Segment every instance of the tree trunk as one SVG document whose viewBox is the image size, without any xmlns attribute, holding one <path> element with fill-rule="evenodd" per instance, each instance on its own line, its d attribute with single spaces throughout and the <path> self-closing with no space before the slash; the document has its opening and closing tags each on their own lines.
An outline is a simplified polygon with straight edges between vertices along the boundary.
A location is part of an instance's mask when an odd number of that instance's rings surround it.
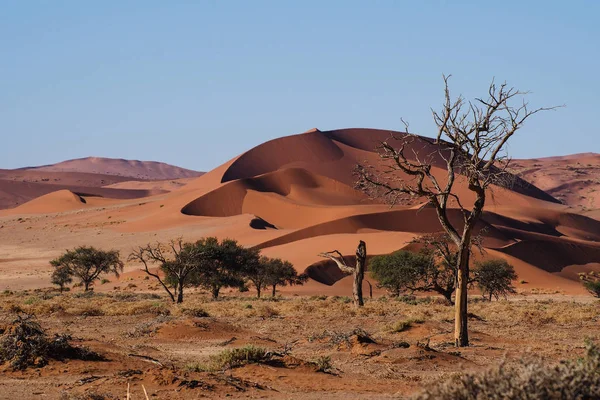
<svg viewBox="0 0 600 400">
<path fill-rule="evenodd" d="M 183 283 L 181 280 L 178 284 L 178 287 L 177 304 L 179 304 L 183 303 Z"/>
<path fill-rule="evenodd" d="M 90 282 L 86 281 L 84 283 L 84 290 L 85 292 L 89 291 L 89 288 Z"/>
<path fill-rule="evenodd" d="M 260 298 L 261 296 L 261 287 L 260 285 L 256 285 L 257 294 L 257 298 Z"/>
<path fill-rule="evenodd" d="M 447 300 L 450 305 L 454 305 L 454 303 L 452 300 L 452 295 L 454 291 L 444 291 L 440 292 L 445 299 Z"/>
<path fill-rule="evenodd" d="M 212 289 L 212 299 L 215 300 L 218 298 L 220 290 L 220 287 L 217 286 L 213 286 Z"/>
<path fill-rule="evenodd" d="M 276 285 L 272 285 L 272 297 L 274 298 L 276 295 Z"/>
<path fill-rule="evenodd" d="M 356 307 L 361 307 L 364 305 L 362 289 L 362 284 L 363 280 L 366 261 L 366 246 L 365 242 L 361 240 L 357 248 L 356 253 L 356 265 L 354 273 L 353 294 L 354 299 L 354 303 Z"/>
<path fill-rule="evenodd" d="M 468 292 L 469 260 L 470 251 L 469 246 L 469 240 L 460 247 L 457 263 L 458 261 L 457 281 L 455 303 L 455 347 L 465 347 L 469 345 L 468 334 L 468 312 L 467 308 Z"/>
</svg>

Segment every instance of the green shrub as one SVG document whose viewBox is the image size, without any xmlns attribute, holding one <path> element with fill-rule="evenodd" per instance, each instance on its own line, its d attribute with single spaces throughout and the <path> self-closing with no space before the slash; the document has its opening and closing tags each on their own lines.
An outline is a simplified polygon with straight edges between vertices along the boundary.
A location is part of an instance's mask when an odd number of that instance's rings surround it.
<svg viewBox="0 0 600 400">
<path fill-rule="evenodd" d="M 585 288 L 594 296 L 600 298 L 600 281 L 587 281 L 583 283 Z"/>
</svg>

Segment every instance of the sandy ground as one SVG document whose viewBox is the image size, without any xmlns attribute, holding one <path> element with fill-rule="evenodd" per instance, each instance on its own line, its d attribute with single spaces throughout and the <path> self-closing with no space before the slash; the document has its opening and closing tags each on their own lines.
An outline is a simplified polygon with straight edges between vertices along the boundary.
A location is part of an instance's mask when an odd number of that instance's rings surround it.
<svg viewBox="0 0 600 400">
<path fill-rule="evenodd" d="M 0 398 L 123 399 L 129 383 L 134 399 L 144 399 L 142 384 L 151 398 L 168 399 L 213 398 L 282 398 L 313 399 L 404 398 L 433 383 L 461 373 L 479 371 L 504 360 L 510 362 L 525 357 L 541 357 L 550 362 L 573 358 L 582 353 L 585 338 L 598 339 L 597 325 L 600 312 L 597 299 L 555 295 L 518 295 L 507 301 L 482 302 L 475 296 L 470 304 L 470 347 L 457 349 L 452 346 L 453 308 L 439 299 L 422 297 L 406 302 L 386 297 L 368 300 L 364 308 L 356 310 L 347 297 L 308 296 L 285 296 L 274 302 L 228 292 L 220 301 L 209 301 L 206 294 L 190 292 L 182 306 L 173 305 L 158 292 L 148 293 L 149 280 L 135 287 L 83 297 L 75 293 L 62 294 L 40 291 L 3 294 L 2 322 L 10 321 L 16 311 L 34 313 L 48 333 L 69 333 L 77 346 L 85 346 L 103 355 L 107 361 L 52 361 L 46 367 L 14 372 L 5 368 L 0 378 Z M 210 367 L 211 358 L 227 349 L 239 348 L 251 344 L 279 354 L 268 362 L 202 372 L 196 370 Z M 332 368 L 327 373 L 318 372 L 314 362 L 328 358 Z M 398 322 L 407 322 L 407 326 L 398 332 Z M 200 311 L 207 312 L 207 317 L 193 317 Z"/>
</svg>

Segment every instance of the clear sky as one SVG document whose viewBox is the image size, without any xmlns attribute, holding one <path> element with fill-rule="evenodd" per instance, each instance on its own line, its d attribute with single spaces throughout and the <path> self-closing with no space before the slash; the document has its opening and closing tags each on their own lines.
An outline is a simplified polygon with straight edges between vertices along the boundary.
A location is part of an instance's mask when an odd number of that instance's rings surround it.
<svg viewBox="0 0 600 400">
<path fill-rule="evenodd" d="M 272 0 L 122 1 L 0 0 L 0 169 L 51 163 L 78 157 L 99 156 L 162 161 L 193 169 L 209 170 L 244 151 L 267 140 L 317 127 L 322 130 L 351 127 L 366 127 L 402 130 L 401 116 L 410 122 L 412 131 L 429 136 L 434 132 L 429 107 L 440 107 L 442 99 L 442 74 L 452 74 L 452 89 L 470 98 L 485 94 L 491 77 L 529 91 L 532 106 L 568 105 L 561 110 L 536 115 L 510 144 L 510 155 L 520 158 L 600 151 L 598 120 L 600 99 L 600 1 L 430 1 Z"/>
</svg>

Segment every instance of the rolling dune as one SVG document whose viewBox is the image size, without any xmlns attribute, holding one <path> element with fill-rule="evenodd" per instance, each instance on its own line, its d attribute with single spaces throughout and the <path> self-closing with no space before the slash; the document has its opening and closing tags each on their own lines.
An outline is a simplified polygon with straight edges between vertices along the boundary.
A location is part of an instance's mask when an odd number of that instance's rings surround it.
<svg viewBox="0 0 600 400">
<path fill-rule="evenodd" d="M 355 179 L 352 170 L 357 163 L 366 161 L 374 165 L 379 158 L 374 150 L 378 143 L 391 137 L 390 131 L 366 129 L 347 129 L 328 131 L 314 130 L 273 140 L 257 146 L 202 176 L 186 178 L 181 184 L 172 177 L 162 181 L 138 180 L 143 173 L 136 162 L 116 164 L 131 166 L 135 180 L 104 167 L 103 184 L 96 186 L 100 175 L 86 174 L 94 184 L 71 187 L 78 181 L 50 182 L 21 182 L 17 184 L 43 185 L 62 190 L 42 196 L 12 210 L 0 211 L 0 240 L 13 248 L 42 249 L 52 255 L 75 242 L 115 248 L 127 253 L 132 247 L 156 240 L 164 241 L 179 236 L 191 241 L 209 235 L 235 238 L 245 245 L 260 247 L 265 255 L 289 259 L 300 272 L 307 271 L 314 280 L 305 289 L 317 292 L 329 285 L 328 293 L 347 291 L 348 280 L 335 266 L 318 256 L 320 252 L 338 249 L 351 257 L 359 238 L 366 241 L 370 256 L 390 252 L 404 247 L 416 236 L 441 230 L 434 210 L 422 199 L 411 199 L 393 208 L 367 197 L 353 188 Z M 558 202 L 555 198 L 521 179 L 512 178 L 509 185 L 490 187 L 485 212 L 476 230 L 484 235 L 485 257 L 502 257 L 514 264 L 520 277 L 530 282 L 529 287 L 551 288 L 579 294 L 583 292 L 579 283 L 573 281 L 570 269 L 600 262 L 600 224 L 594 211 L 583 214 Z M 456 180 L 456 192 L 467 205 L 474 198 L 462 176 Z M 413 143 L 416 154 L 432 154 L 436 146 L 429 138 Z M 443 158 L 434 158 L 432 172 L 443 184 L 445 175 Z M 81 172 L 50 172 L 43 167 L 21 172 L 25 174 L 81 174 Z M 453 202 L 448 215 L 457 226 L 461 225 L 462 215 Z M 88 159 L 80 162 L 92 169 L 104 164 Z M 52 168 L 65 171 L 78 163 L 67 163 Z M 26 223 L 15 220 L 16 214 L 38 216 L 25 219 Z M 127 200 L 136 196 L 145 196 L 144 200 Z M 155 177 L 170 171 L 159 169 Z"/>
</svg>

